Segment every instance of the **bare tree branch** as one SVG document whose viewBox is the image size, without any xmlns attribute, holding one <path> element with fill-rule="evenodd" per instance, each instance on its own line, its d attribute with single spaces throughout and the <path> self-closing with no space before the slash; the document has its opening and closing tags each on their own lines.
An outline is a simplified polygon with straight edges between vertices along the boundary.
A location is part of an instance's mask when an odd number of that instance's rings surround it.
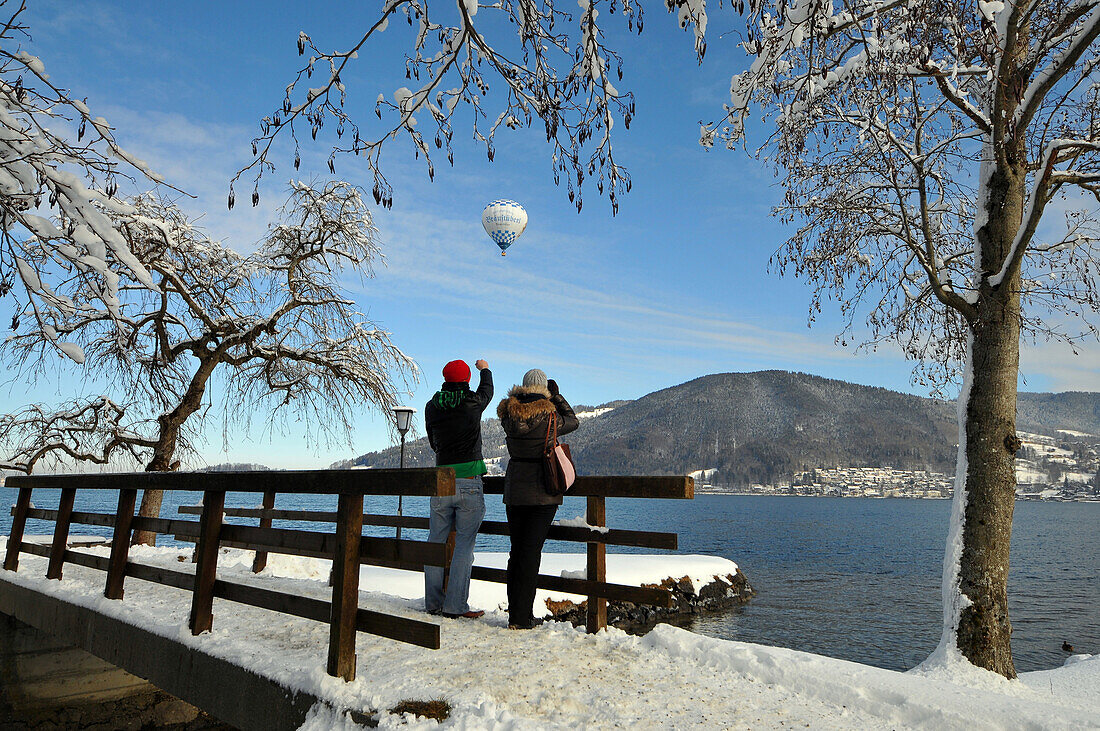
<svg viewBox="0 0 1100 731">
<path fill-rule="evenodd" d="M 118 226 L 132 252 L 161 280 L 154 290 L 118 268 L 121 319 L 87 307 L 71 313 L 52 312 L 43 320 L 25 319 L 13 336 L 0 346 L 0 354 L 13 364 L 39 365 L 53 358 L 52 339 L 62 333 L 87 355 L 84 367 L 88 377 L 109 377 L 117 394 L 94 401 L 95 408 L 68 405 L 54 412 L 39 406 L 9 418 L 0 440 L 15 467 L 29 472 L 45 454 L 60 453 L 73 459 L 104 462 L 121 449 L 154 471 L 178 468 L 178 452 L 186 452 L 210 405 L 209 386 L 217 378 L 228 425 L 248 426 L 256 415 L 271 424 L 286 410 L 305 416 L 321 436 L 349 438 L 353 417 L 359 408 L 377 408 L 387 415 L 416 369 L 385 332 L 360 313 L 340 282 L 346 272 L 369 278 L 381 256 L 376 231 L 358 188 L 334 181 L 317 187 L 295 182 L 281 222 L 273 225 L 255 253 L 244 257 L 206 236 L 176 207 L 148 194 L 135 198 Z M 80 277 L 67 280 L 59 293 L 77 302 L 94 301 L 91 281 Z M 95 449 L 73 443 L 75 433 L 97 441 Z"/>
</svg>

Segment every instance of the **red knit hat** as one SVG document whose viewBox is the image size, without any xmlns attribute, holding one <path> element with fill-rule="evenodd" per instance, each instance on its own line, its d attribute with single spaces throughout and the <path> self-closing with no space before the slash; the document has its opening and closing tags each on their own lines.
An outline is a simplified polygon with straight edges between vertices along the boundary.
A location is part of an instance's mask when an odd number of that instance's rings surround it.
<svg viewBox="0 0 1100 731">
<path fill-rule="evenodd" d="M 471 372 L 469 367 L 463 360 L 454 360 L 445 365 L 442 372 L 445 382 L 452 383 L 469 383 L 471 376 Z"/>
</svg>

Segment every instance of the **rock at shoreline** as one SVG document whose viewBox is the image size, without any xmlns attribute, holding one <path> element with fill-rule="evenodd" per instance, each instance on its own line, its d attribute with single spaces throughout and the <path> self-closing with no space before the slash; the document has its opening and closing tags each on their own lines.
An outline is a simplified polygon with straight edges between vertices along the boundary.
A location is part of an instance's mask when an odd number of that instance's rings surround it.
<svg viewBox="0 0 1100 731">
<path fill-rule="evenodd" d="M 704 614 L 720 613 L 745 604 L 756 593 L 738 567 L 734 573 L 716 577 L 696 592 L 692 581 L 686 576 L 678 579 L 670 577 L 657 584 L 643 584 L 644 587 L 668 589 L 672 595 L 672 605 L 668 608 L 637 604 L 623 601 L 609 601 L 607 612 L 608 625 L 617 627 L 632 634 L 643 634 L 659 623 L 682 624 Z M 586 622 L 587 600 L 578 604 L 568 600 L 557 601 L 547 598 L 546 603 L 553 620 L 572 622 L 576 627 Z"/>
</svg>

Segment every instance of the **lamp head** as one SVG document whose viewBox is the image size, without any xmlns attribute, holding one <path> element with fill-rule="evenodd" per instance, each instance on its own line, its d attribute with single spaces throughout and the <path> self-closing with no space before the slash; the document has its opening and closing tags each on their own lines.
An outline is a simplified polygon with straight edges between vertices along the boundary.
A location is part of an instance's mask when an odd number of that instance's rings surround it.
<svg viewBox="0 0 1100 731">
<path fill-rule="evenodd" d="M 397 407 L 392 410 L 395 416 L 396 428 L 403 437 L 410 428 L 412 416 L 415 412 L 415 409 L 404 407 Z"/>
</svg>

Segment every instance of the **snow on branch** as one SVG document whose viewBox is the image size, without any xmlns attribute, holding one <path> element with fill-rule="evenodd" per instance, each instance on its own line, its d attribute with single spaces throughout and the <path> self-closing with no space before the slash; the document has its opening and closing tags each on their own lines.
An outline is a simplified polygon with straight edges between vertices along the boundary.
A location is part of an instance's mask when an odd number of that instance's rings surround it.
<svg viewBox="0 0 1100 731">
<path fill-rule="evenodd" d="M 149 469 L 174 469 L 176 454 L 201 425 L 211 405 L 209 385 L 216 382 L 224 401 L 225 424 L 248 425 L 256 414 L 271 423 L 286 411 L 305 420 L 312 436 L 349 437 L 353 415 L 366 406 L 388 413 L 416 372 L 415 364 L 392 343 L 389 334 L 360 313 L 341 280 L 347 272 L 369 278 L 381 258 L 376 231 L 359 188 L 339 181 L 317 186 L 296 182 L 280 222 L 273 224 L 254 254 L 245 257 L 211 239 L 172 204 L 147 194 L 128 201 L 129 211 L 115 222 L 131 249 L 153 275 L 155 287 L 148 287 L 124 267 L 117 267 L 120 318 L 90 307 L 49 314 L 49 333 L 37 319 L 24 317 L 0 350 L 8 362 L 33 370 L 51 361 L 51 342 L 62 335 L 84 351 L 86 376 L 112 382 L 114 403 L 127 403 L 128 435 L 139 433 Z M 94 281 L 69 278 L 59 294 L 77 302 L 93 301 Z M 32 454 L 26 444 L 15 450 L 16 455 Z"/>
<path fill-rule="evenodd" d="M 1100 34 L 1100 0 L 1083 0 L 1070 3 L 1058 21 L 1045 26 L 1043 36 L 1032 47 L 1028 61 L 1032 72 L 1030 80 L 1022 95 L 1014 115 L 1014 125 L 1025 128 L 1037 112 L 1049 93 L 1066 75 L 1071 73 L 1090 48 Z"/>
<path fill-rule="evenodd" d="M 136 425 L 127 420 L 127 409 L 105 397 L 73 401 L 54 409 L 38 404 L 30 405 L 13 414 L 0 415 L 0 443 L 4 449 L 5 459 L 0 462 L 0 469 L 13 470 L 30 474 L 41 461 L 55 467 L 67 460 L 88 462 L 105 465 L 121 456 L 140 464 L 153 442 L 139 435 Z"/>
<path fill-rule="evenodd" d="M 1100 191 L 1097 66 L 1100 7 L 1098 0 L 950 3 L 927 0 L 874 0 L 853 5 L 816 0 L 748 1 L 749 32 L 741 44 L 749 56 L 748 68 L 733 76 L 724 116 L 701 129 L 702 145 L 746 146 L 746 121 L 761 117 L 771 129 L 756 146 L 757 155 L 775 166 L 787 195 L 775 212 L 797 231 L 773 258 L 773 266 L 805 277 L 817 288 L 809 318 L 813 320 L 824 299 L 836 299 L 849 325 L 838 340 L 855 339 L 863 323 L 870 327 L 869 346 L 892 340 L 917 360 L 941 359 L 946 373 L 965 356 L 961 325 L 977 318 L 979 300 L 1005 283 L 1022 298 L 1021 327 L 1030 335 L 1064 337 L 1060 327 L 1044 325 L 1044 314 L 1096 314 L 1093 228 L 1087 211 L 1076 211 L 1068 220 L 1065 244 L 1034 242 L 1049 201 L 1074 186 L 1095 197 Z M 929 317 L 937 306 L 948 310 L 943 316 Z M 930 327 L 945 335 L 929 337 Z"/>
<path fill-rule="evenodd" d="M 115 197 L 121 181 L 163 182 L 145 163 L 119 146 L 107 121 L 93 114 L 86 102 L 54 84 L 40 59 L 20 48 L 20 39 L 28 33 L 20 21 L 26 2 L 0 1 L 0 17 L 8 17 L 0 26 L 0 258 L 0 295 L 11 293 L 32 312 L 46 332 L 51 311 L 58 310 L 63 317 L 85 305 L 58 296 L 50 284 L 57 275 L 88 278 L 90 293 L 113 317 L 120 317 L 118 281 L 113 271 L 122 266 L 129 277 L 148 287 L 154 287 L 150 271 L 130 250 L 116 223 L 133 212 L 129 205 Z M 79 362 L 79 352 L 71 345 L 55 339 L 54 346 Z"/>
</svg>

